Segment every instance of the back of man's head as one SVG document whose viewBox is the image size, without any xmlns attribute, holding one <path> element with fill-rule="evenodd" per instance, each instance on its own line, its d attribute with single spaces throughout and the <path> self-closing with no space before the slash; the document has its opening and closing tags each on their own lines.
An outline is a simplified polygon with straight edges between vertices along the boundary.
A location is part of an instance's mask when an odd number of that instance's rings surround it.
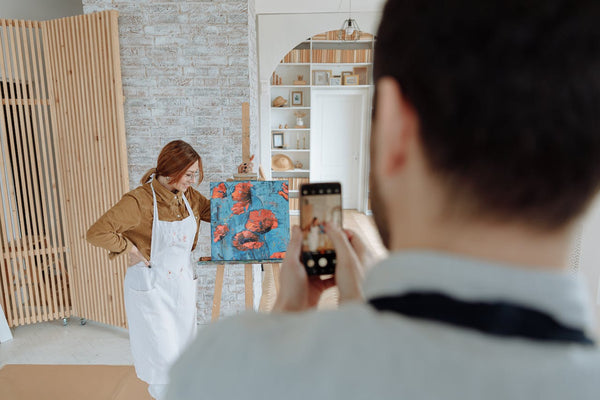
<svg viewBox="0 0 600 400">
<path fill-rule="evenodd" d="M 466 196 L 474 206 L 472 211 L 497 217 L 517 219 L 540 229 L 549 230 L 563 227 L 586 208 L 600 181 L 600 3 L 596 0 L 468 0 L 444 2 L 421 0 L 389 0 L 385 8 L 376 43 L 374 74 L 375 79 L 390 75 L 398 82 L 403 96 L 415 109 L 419 119 L 421 142 L 430 167 L 457 197 Z"/>
</svg>

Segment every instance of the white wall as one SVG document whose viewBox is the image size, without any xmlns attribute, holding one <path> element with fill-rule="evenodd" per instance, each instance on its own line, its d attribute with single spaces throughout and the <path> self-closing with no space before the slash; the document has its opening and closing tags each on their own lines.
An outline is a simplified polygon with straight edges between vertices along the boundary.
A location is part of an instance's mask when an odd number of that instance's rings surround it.
<svg viewBox="0 0 600 400">
<path fill-rule="evenodd" d="M 598 320 L 598 326 L 600 329 L 600 196 L 598 196 L 588 214 L 583 221 L 583 227 L 581 236 L 579 266 L 579 269 L 587 281 L 593 301 L 596 307 L 596 316 Z"/>
<path fill-rule="evenodd" d="M 9 19 L 14 19 L 37 20 L 39 21 L 83 14 L 82 0 L 0 0 L 0 18 Z"/>
</svg>

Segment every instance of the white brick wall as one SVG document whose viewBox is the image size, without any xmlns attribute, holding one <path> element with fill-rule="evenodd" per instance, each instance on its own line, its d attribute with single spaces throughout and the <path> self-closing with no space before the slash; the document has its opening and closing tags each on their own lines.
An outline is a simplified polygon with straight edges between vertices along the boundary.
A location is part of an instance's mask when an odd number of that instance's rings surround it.
<svg viewBox="0 0 600 400">
<path fill-rule="evenodd" d="M 194 146 L 203 159 L 205 178 L 199 189 L 205 196 L 209 197 L 209 182 L 229 178 L 241 161 L 241 104 L 246 101 L 250 102 L 251 130 L 251 149 L 256 154 L 258 149 L 258 73 L 254 0 L 174 1 L 162 0 L 83 0 L 84 13 L 114 9 L 119 10 L 119 23 L 122 73 L 125 102 L 124 108 L 129 160 L 130 187 L 135 187 L 146 170 L 154 166 L 160 149 L 171 140 L 184 139 Z M 222 315 L 229 315 L 244 310 L 244 275 L 242 266 L 227 266 L 222 301 Z M 198 267 L 199 282 L 198 303 L 199 324 L 210 321 L 215 272 L 215 266 Z M 203 224 L 195 256 L 210 255 L 210 230 L 208 224 Z"/>
</svg>

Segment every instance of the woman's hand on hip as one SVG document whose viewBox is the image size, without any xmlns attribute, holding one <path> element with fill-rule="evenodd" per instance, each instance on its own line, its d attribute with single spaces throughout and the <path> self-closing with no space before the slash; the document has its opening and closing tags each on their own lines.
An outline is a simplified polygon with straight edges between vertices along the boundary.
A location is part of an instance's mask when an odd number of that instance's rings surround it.
<svg viewBox="0 0 600 400">
<path fill-rule="evenodd" d="M 130 267 L 143 261 L 146 266 L 150 266 L 150 262 L 147 260 L 145 258 L 139 250 L 135 245 L 133 245 L 129 253 L 129 261 L 128 266 Z"/>
</svg>

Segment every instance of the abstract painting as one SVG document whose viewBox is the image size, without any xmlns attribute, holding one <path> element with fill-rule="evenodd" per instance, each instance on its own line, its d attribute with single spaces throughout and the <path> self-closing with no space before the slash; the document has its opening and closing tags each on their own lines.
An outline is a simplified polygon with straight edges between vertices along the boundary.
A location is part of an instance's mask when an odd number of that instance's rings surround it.
<svg viewBox="0 0 600 400">
<path fill-rule="evenodd" d="M 232 182 L 211 182 L 211 254 L 212 260 L 223 261 L 241 261 L 279 259 L 284 258 L 289 238 L 289 194 L 287 181 L 234 181 Z"/>
</svg>

